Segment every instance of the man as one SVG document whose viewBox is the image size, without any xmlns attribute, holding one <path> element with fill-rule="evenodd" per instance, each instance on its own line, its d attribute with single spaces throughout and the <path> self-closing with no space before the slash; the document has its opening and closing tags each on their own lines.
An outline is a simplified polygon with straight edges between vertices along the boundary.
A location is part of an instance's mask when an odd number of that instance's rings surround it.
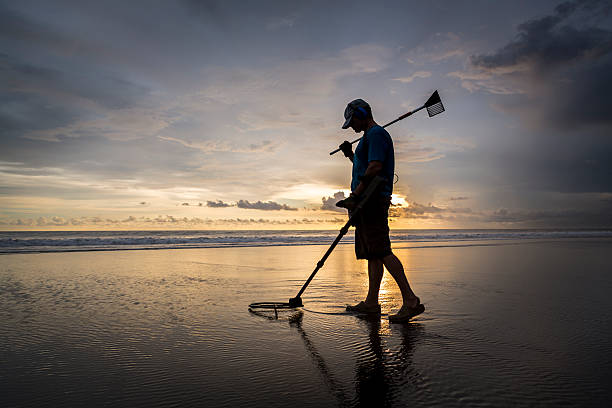
<svg viewBox="0 0 612 408">
<path fill-rule="evenodd" d="M 394 172 L 394 152 L 392 140 L 388 132 L 374 121 L 370 105 L 361 99 L 356 99 L 348 104 L 344 113 L 345 120 L 342 129 L 351 127 L 356 133 L 365 132 L 353 154 L 351 145 L 347 140 L 340 145 L 340 150 L 353 162 L 350 197 L 337 203 L 337 206 L 353 210 L 367 187 L 368 182 L 376 176 L 381 176 L 386 180 L 364 205 L 356 217 L 355 248 L 357 259 L 368 259 L 369 290 L 365 300 L 355 305 L 347 306 L 347 311 L 380 314 L 381 309 L 378 300 L 384 265 L 399 286 L 403 300 L 403 305 L 397 313 L 389 316 L 390 322 L 404 322 L 424 311 L 424 307 L 409 285 L 401 261 L 392 253 L 389 235 L 388 214 L 393 186 Z"/>
</svg>

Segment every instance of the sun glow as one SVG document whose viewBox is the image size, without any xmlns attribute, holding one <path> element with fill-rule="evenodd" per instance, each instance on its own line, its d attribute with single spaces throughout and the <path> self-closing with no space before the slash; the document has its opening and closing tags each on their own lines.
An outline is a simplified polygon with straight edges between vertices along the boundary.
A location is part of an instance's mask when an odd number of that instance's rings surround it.
<svg viewBox="0 0 612 408">
<path fill-rule="evenodd" d="M 321 204 L 322 197 L 333 197 L 336 192 L 343 192 L 347 197 L 350 193 L 349 190 L 334 188 L 327 185 L 313 184 L 307 183 L 305 184 L 300 184 L 281 191 L 270 198 L 273 200 L 296 200 L 303 201 L 308 204 Z"/>
<path fill-rule="evenodd" d="M 398 206 L 405 207 L 409 206 L 409 204 L 404 197 L 401 196 L 397 194 L 392 194 L 391 199 L 392 206 L 393 205 Z"/>
</svg>

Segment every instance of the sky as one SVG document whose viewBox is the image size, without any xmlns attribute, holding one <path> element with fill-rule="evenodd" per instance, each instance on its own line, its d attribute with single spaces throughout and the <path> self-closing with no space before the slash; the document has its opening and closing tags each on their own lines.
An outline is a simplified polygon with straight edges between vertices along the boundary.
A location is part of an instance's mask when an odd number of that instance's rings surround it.
<svg viewBox="0 0 612 408">
<path fill-rule="evenodd" d="M 359 137 L 351 129 L 342 130 L 344 107 L 356 97 L 369 101 L 376 121 L 382 125 L 423 104 L 438 89 L 446 111 L 430 119 L 424 110 L 387 128 L 394 140 L 396 181 L 390 214 L 391 228 L 603 228 L 612 226 L 612 72 L 612 3 L 608 1 L 311 1 L 5 1 L 0 0 L 0 230 L 156 229 L 331 229 L 344 223 L 347 215 L 333 205 L 349 192 L 351 164 L 342 154 L 328 155 L 343 141 Z"/>
</svg>

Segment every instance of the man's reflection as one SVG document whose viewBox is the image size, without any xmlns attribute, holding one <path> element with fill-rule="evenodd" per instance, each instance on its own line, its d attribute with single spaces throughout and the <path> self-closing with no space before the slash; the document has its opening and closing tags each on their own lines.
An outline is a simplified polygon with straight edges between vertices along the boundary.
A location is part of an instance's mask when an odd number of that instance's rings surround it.
<svg viewBox="0 0 612 408">
<path fill-rule="evenodd" d="M 361 320 L 363 324 L 367 329 L 370 353 L 362 353 L 358 359 L 355 372 L 356 376 L 355 380 L 358 402 L 360 406 L 392 406 L 396 401 L 402 386 L 413 371 L 412 360 L 414 345 L 422 333 L 423 327 L 420 323 L 414 323 L 392 326 L 392 335 L 399 334 L 401 339 L 399 350 L 385 350 L 381 334 L 381 321 L 379 317 L 364 316 Z"/>
<path fill-rule="evenodd" d="M 412 363 L 412 358 L 414 346 L 423 332 L 423 325 L 414 322 L 407 324 L 392 326 L 392 336 L 399 334 L 401 339 L 399 349 L 390 351 L 385 349 L 381 334 L 381 321 L 379 316 L 364 316 L 359 318 L 368 335 L 369 351 L 360 353 L 356 364 L 355 375 L 356 398 L 349 398 L 340 381 L 333 376 L 333 372 L 319 353 L 305 331 L 302 324 L 303 314 L 300 313 L 290 320 L 290 324 L 296 328 L 302 339 L 315 365 L 319 370 L 324 380 L 331 392 L 336 398 L 340 406 L 392 406 L 397 400 L 402 389 L 410 378 L 415 378 Z"/>
<path fill-rule="evenodd" d="M 357 363 L 355 374 L 356 376 L 355 380 L 357 399 L 360 406 L 376 406 L 387 405 L 389 385 L 388 379 L 385 372 L 384 360 L 384 355 L 380 333 L 381 321 L 379 316 L 365 316 L 361 319 L 368 331 L 368 335 L 369 353 L 361 353 Z"/>
</svg>

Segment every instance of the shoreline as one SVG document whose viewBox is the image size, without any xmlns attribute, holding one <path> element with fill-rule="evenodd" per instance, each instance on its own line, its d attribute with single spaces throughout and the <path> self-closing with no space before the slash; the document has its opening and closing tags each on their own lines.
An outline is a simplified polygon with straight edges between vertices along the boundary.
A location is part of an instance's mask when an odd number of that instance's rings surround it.
<svg viewBox="0 0 612 408">
<path fill-rule="evenodd" d="M 414 249 L 460 247 L 492 246 L 509 245 L 516 245 L 532 243 L 539 243 L 569 241 L 573 240 L 578 241 L 612 240 L 612 236 L 590 237 L 565 237 L 543 238 L 537 237 L 529 238 L 525 237 L 519 238 L 496 238 L 483 240 L 465 239 L 444 240 L 438 241 L 433 240 L 395 241 L 391 241 L 392 249 Z M 52 250 L 34 250 L 4 251 L 0 249 L 0 256 L 7 255 L 16 255 L 60 253 L 105 252 L 178 250 L 248 248 L 294 247 L 305 246 L 330 246 L 333 240 L 329 244 L 325 243 L 312 243 L 308 242 L 288 243 L 275 243 L 271 244 L 261 243 L 214 245 L 174 246 L 159 247 L 111 248 L 75 248 Z M 339 246 L 353 245 L 355 243 L 349 240 L 348 242 L 339 242 Z"/>
</svg>

